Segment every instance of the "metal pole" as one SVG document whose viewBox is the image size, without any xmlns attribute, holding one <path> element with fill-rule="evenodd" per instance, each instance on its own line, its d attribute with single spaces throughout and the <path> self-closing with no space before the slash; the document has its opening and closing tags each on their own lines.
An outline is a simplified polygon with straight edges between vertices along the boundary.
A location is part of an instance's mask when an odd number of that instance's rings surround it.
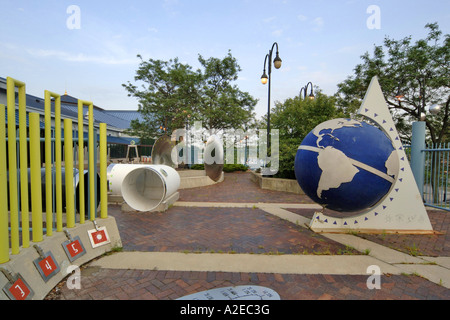
<svg viewBox="0 0 450 320">
<path fill-rule="evenodd" d="M 75 228 L 74 196 L 73 171 L 73 155 L 72 124 L 72 120 L 68 119 L 64 119 L 64 139 L 65 161 L 65 176 L 66 198 L 66 210 L 67 228 Z M 62 223 L 62 213 L 57 215 L 57 232 L 63 232 Z M 83 174 L 79 174 L 79 182 L 83 181 Z"/>
<path fill-rule="evenodd" d="M 62 176 L 61 172 L 62 168 L 61 160 L 61 154 L 62 150 L 61 143 L 62 139 L 61 134 L 61 98 L 58 94 L 45 90 L 45 145 L 46 189 L 46 212 L 47 236 L 52 236 L 53 230 L 53 211 L 55 211 L 57 216 L 62 216 Z M 54 98 L 55 137 L 52 140 L 51 133 L 51 98 Z M 54 140 L 54 162 L 55 170 L 52 170 L 52 151 L 51 144 Z M 55 200 L 55 208 L 52 207 L 53 203 L 52 189 L 54 186 Z"/>
<path fill-rule="evenodd" d="M 262 79 L 267 78 L 269 83 L 268 92 L 268 104 L 267 127 L 267 154 L 265 167 L 269 159 L 270 147 L 271 138 L 270 140 L 271 133 L 270 126 L 270 117 L 271 109 L 270 111 L 271 97 L 271 82 L 272 62 L 278 70 L 281 66 L 281 61 L 278 50 L 278 45 L 276 41 L 272 46 L 268 54 L 266 55 L 264 63 L 264 70 Z M 273 51 L 276 46 L 276 57 L 274 61 L 272 61 Z M 268 77 L 265 73 L 265 70 L 266 62 L 268 62 Z"/>
<path fill-rule="evenodd" d="M 425 130 L 426 126 L 425 122 L 421 121 L 422 122 L 414 122 L 412 125 L 412 132 L 411 155 L 411 168 L 421 195 L 423 197 L 424 182 L 425 164 L 425 155 L 424 151 L 426 147 L 425 140 Z"/>
<path fill-rule="evenodd" d="M 9 77 L 7 79 L 7 96 L 8 136 L 9 140 L 8 143 L 9 171 L 10 179 L 9 183 L 10 195 L 10 201 L 11 245 L 11 253 L 15 255 L 19 254 L 19 225 L 18 202 L 18 190 L 17 167 L 16 129 L 15 87 L 16 86 L 26 85 Z"/>
<path fill-rule="evenodd" d="M 84 140 L 83 142 L 84 134 L 84 121 L 83 106 L 84 104 L 82 100 L 78 100 L 78 155 L 79 159 L 78 168 L 79 172 L 84 172 Z M 83 225 L 85 216 L 85 205 L 84 192 L 85 186 L 84 175 L 81 174 L 79 177 L 79 187 L 80 191 L 79 198 L 79 206 L 78 210 L 80 214 L 80 223 Z M 68 171 L 66 166 L 66 172 Z"/>
<path fill-rule="evenodd" d="M 0 264 L 5 263 L 9 261 L 9 242 L 8 219 L 8 206 L 6 205 L 8 201 L 7 194 L 7 171 L 6 156 L 5 125 L 5 106 L 0 103 L 0 202 L 5 205 L 0 206 Z"/>
<path fill-rule="evenodd" d="M 25 83 L 24 85 L 19 87 L 19 139 L 20 137 L 19 147 L 20 157 L 19 155 L 20 171 L 20 188 L 21 204 L 22 230 L 29 230 L 29 211 L 28 188 L 28 151 L 27 134 L 26 111 L 26 100 Z M 30 240 L 29 232 L 22 231 L 22 248 L 28 248 Z"/>
<path fill-rule="evenodd" d="M 272 50 L 270 51 L 269 60 L 268 73 L 269 77 L 268 90 L 268 111 L 267 130 L 267 155 L 269 155 L 270 149 L 269 144 L 270 146 L 270 117 L 271 109 L 270 111 L 271 95 L 271 72 L 272 54 Z M 267 167 L 267 162 L 266 165 Z"/>
<path fill-rule="evenodd" d="M 99 141 L 100 151 L 99 160 L 100 158 L 100 201 L 101 207 L 100 216 L 102 219 L 106 219 L 108 215 L 108 205 L 107 182 L 107 126 L 105 123 L 101 123 L 100 126 L 100 134 L 99 132 L 100 137 Z"/>
<path fill-rule="evenodd" d="M 94 120 L 93 107 L 93 103 L 90 103 L 89 108 L 89 124 L 88 128 L 89 140 L 88 150 L 89 156 L 88 154 L 89 160 L 89 178 L 88 176 L 89 184 L 89 212 L 90 220 L 93 221 L 95 220 L 96 212 L 96 189 L 95 185 L 96 169 L 96 161 L 95 154 L 96 144 L 94 136 L 95 135 L 94 128 Z"/>
<path fill-rule="evenodd" d="M 53 199 L 53 193 L 52 170 L 52 161 L 51 120 L 51 95 L 49 91 L 45 91 L 45 148 L 45 177 L 46 211 L 47 235 L 52 236 L 52 227 Z"/>
<path fill-rule="evenodd" d="M 32 216 L 32 234 L 33 242 L 39 242 L 43 241 L 43 230 L 42 207 L 42 192 L 41 183 L 42 185 L 41 176 L 40 134 L 39 113 L 29 113 L 30 139 L 30 172 L 31 194 Z M 46 167 L 46 177 L 47 173 L 51 174 L 51 170 Z M 25 232 L 27 229 L 22 228 L 22 232 Z"/>
</svg>

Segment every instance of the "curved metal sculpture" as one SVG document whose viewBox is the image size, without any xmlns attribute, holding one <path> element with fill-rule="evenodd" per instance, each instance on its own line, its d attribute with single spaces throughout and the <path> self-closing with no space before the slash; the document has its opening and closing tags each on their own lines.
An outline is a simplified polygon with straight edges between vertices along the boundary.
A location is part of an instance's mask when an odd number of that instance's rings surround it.
<svg viewBox="0 0 450 320">
<path fill-rule="evenodd" d="M 205 161 L 204 165 L 207 176 L 212 180 L 216 182 L 220 180 L 222 173 L 224 165 L 224 153 L 223 146 L 220 142 L 215 136 L 211 136 L 207 141 L 204 154 L 205 154 Z"/>
<path fill-rule="evenodd" d="M 175 147 L 175 143 L 171 139 L 169 136 L 165 135 L 158 139 L 155 143 L 153 147 L 151 157 L 152 155 L 152 164 L 157 165 L 165 165 L 173 168 L 177 168 L 177 163 L 173 162 L 172 155 L 172 151 Z"/>
</svg>

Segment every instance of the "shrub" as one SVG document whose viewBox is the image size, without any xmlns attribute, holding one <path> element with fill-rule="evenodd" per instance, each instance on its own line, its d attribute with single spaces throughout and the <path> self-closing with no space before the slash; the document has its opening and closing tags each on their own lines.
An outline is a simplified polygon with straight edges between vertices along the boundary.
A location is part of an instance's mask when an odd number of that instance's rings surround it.
<svg viewBox="0 0 450 320">
<path fill-rule="evenodd" d="M 242 171 L 244 172 L 248 170 L 248 167 L 242 164 L 224 164 L 223 172 L 229 172 Z M 195 164 L 191 166 L 192 171 L 193 170 L 204 170 L 204 164 Z"/>
<path fill-rule="evenodd" d="M 226 172 L 230 172 L 241 171 L 246 172 L 248 169 L 248 167 L 242 164 L 225 164 L 224 167 L 223 171 Z"/>
</svg>

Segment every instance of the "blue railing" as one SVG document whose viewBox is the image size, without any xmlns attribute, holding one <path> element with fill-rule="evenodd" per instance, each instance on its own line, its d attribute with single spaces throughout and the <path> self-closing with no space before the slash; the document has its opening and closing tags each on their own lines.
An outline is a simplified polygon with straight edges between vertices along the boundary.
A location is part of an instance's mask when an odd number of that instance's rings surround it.
<svg viewBox="0 0 450 320">
<path fill-rule="evenodd" d="M 425 156 L 424 193 L 423 191 L 424 202 L 427 206 L 434 207 L 450 211 L 450 191 L 448 185 L 449 180 L 450 158 L 450 143 L 445 144 L 440 144 L 429 146 L 424 150 Z"/>
</svg>

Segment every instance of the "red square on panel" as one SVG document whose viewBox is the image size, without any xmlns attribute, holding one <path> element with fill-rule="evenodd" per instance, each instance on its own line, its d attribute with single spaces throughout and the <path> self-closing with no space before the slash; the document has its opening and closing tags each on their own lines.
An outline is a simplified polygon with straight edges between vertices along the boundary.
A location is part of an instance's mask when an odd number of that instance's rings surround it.
<svg viewBox="0 0 450 320">
<path fill-rule="evenodd" d="M 57 269 L 57 267 L 51 256 L 47 256 L 46 258 L 41 260 L 39 263 L 39 265 L 45 276 L 47 277 L 53 272 Z"/>
<path fill-rule="evenodd" d="M 68 251 L 72 258 L 83 252 L 83 248 L 79 240 L 76 240 L 66 245 L 66 247 Z"/>
<path fill-rule="evenodd" d="M 14 283 L 9 289 L 10 293 L 13 295 L 16 300 L 25 300 L 28 296 L 30 293 L 30 289 L 25 285 L 23 281 L 19 278 L 18 280 L 14 282 Z"/>
</svg>

